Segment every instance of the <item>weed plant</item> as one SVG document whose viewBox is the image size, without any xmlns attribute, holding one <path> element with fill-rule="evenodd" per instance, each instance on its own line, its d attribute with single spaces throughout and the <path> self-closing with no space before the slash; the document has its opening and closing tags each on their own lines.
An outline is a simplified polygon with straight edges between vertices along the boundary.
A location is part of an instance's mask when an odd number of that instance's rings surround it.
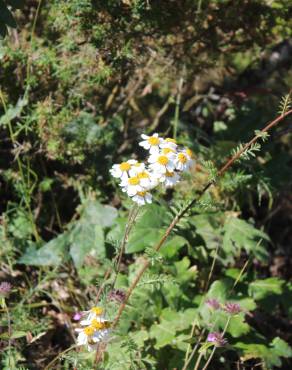
<svg viewBox="0 0 292 370">
<path fill-rule="evenodd" d="M 66 369 L 90 370 L 95 369 L 181 369 L 186 370 L 227 369 L 291 369 L 291 340 L 291 219 L 291 81 L 291 4 L 289 0 L 199 1 L 105 0 L 51 0 L 0 0 L 0 144 L 0 299 L 1 305 L 0 368 L 5 370 Z M 161 136 L 175 139 L 181 148 L 191 148 L 194 162 L 175 186 L 169 189 L 159 186 L 152 193 L 150 204 L 134 204 L 131 191 L 123 192 L 109 172 L 113 165 L 131 160 L 147 160 L 145 152 L 139 145 L 141 135 L 152 136 L 156 131 Z M 92 325 L 85 320 L 95 306 L 95 329 L 81 342 L 79 329 Z"/>
</svg>

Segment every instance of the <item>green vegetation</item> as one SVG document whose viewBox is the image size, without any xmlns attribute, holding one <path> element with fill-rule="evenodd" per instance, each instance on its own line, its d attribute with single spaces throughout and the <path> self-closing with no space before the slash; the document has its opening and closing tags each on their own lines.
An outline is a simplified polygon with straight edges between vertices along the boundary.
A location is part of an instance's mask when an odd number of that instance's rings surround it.
<svg viewBox="0 0 292 370">
<path fill-rule="evenodd" d="M 28 0 L 0 0 L 0 140 L 0 282 L 9 282 L 13 287 L 0 286 L 1 317 L 0 346 L 0 368 L 5 370 L 66 369 L 88 370 L 93 369 L 185 369 L 291 369 L 291 344 L 292 296 L 290 246 L 292 242 L 291 218 L 292 148 L 291 114 L 292 6 L 290 0 L 184 0 L 180 1 L 124 0 Z M 146 153 L 139 145 L 140 135 L 158 132 L 164 137 L 173 137 L 193 151 L 196 165 L 174 189 L 157 191 L 153 195 L 153 203 L 139 208 L 135 218 L 132 200 L 122 192 L 109 172 L 112 165 L 133 158 L 144 158 Z M 73 318 L 74 314 L 96 305 L 104 307 L 110 319 L 114 320 L 123 300 L 118 298 L 130 287 L 146 260 L 150 263 L 130 296 L 108 344 L 95 353 L 75 346 L 77 322 Z M 154 249 L 171 222 L 201 191 L 209 180 L 214 184 L 178 221 L 160 250 Z M 237 154 L 255 134 L 258 138 L 221 177 L 218 171 L 230 157 Z M 213 332 L 223 332 L 228 343 L 217 347 L 206 338 Z M 288 116 L 267 133 L 259 132 L 269 121 L 284 114 Z M 240 312 L 233 314 L 222 308 L 228 302 L 240 304 Z M 131 224 L 121 261 L 117 263 L 125 231 Z M 214 311 L 207 300 L 218 300 L 221 308 Z"/>
</svg>

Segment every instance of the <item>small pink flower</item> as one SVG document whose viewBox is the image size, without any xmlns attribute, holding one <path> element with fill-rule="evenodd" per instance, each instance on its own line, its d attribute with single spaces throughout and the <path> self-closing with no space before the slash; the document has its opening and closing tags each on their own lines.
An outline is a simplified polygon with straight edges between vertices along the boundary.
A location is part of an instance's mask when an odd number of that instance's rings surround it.
<svg viewBox="0 0 292 370">
<path fill-rule="evenodd" d="M 213 332 L 208 334 L 207 341 L 212 343 L 217 347 L 222 347 L 226 345 L 227 344 L 227 340 L 225 339 L 221 333 L 217 332 Z"/>
<path fill-rule="evenodd" d="M 220 309 L 221 306 L 218 300 L 213 298 L 208 298 L 210 299 L 207 299 L 205 303 L 210 307 L 208 308 L 214 309 L 212 310 L 216 310 Z"/>
<path fill-rule="evenodd" d="M 73 317 L 74 322 L 75 321 L 79 321 L 82 317 L 82 313 L 80 312 L 76 312 Z"/>
<path fill-rule="evenodd" d="M 237 303 L 227 302 L 224 306 L 224 311 L 225 311 L 230 314 L 233 315 L 235 315 L 241 312 L 242 311 L 240 305 Z"/>
<path fill-rule="evenodd" d="M 9 282 L 3 281 L 5 282 L 1 282 L 0 287 L 0 296 L 6 297 L 10 292 L 12 288 L 12 286 Z"/>
<path fill-rule="evenodd" d="M 119 303 L 125 302 L 124 301 L 126 297 L 126 294 L 124 290 L 120 289 L 114 289 L 108 293 L 108 299 L 111 301 L 115 301 Z"/>
</svg>

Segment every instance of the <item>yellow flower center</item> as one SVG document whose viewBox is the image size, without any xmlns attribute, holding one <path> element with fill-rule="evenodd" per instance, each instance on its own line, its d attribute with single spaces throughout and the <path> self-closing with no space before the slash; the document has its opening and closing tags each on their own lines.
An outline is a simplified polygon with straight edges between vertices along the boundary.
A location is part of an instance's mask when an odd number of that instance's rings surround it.
<svg viewBox="0 0 292 370">
<path fill-rule="evenodd" d="M 152 146 L 157 146 L 159 143 L 159 138 L 154 136 L 148 138 L 148 143 Z"/>
<path fill-rule="evenodd" d="M 95 319 L 91 321 L 91 327 L 92 327 L 96 330 L 100 330 L 108 328 L 111 326 L 111 323 L 108 321 L 101 322 Z"/>
<path fill-rule="evenodd" d="M 143 164 L 139 162 L 138 162 L 134 164 L 135 167 L 139 167 Z"/>
<path fill-rule="evenodd" d="M 187 158 L 183 153 L 179 153 L 178 156 L 178 161 L 184 164 L 185 163 L 187 162 Z"/>
<path fill-rule="evenodd" d="M 126 171 L 130 170 L 131 166 L 130 164 L 126 162 L 122 162 L 119 166 L 120 170 L 122 171 Z"/>
<path fill-rule="evenodd" d="M 103 328 L 103 323 L 95 319 L 94 318 L 91 322 L 91 325 L 94 329 L 99 330 Z"/>
<path fill-rule="evenodd" d="M 91 326 L 87 326 L 89 327 L 84 328 L 84 332 L 86 335 L 87 336 L 92 336 L 94 334 L 95 330 L 95 328 Z"/>
<path fill-rule="evenodd" d="M 164 166 L 168 164 L 169 160 L 167 157 L 168 156 L 162 155 L 158 157 L 157 162 L 162 165 L 164 165 Z"/>
<path fill-rule="evenodd" d="M 186 149 L 186 153 L 191 159 L 193 157 L 193 153 L 190 149 Z"/>
<path fill-rule="evenodd" d="M 172 172 L 166 171 L 165 176 L 168 177 L 173 177 L 174 176 L 174 172 Z"/>
<path fill-rule="evenodd" d="M 175 143 L 176 145 L 176 140 L 171 138 L 166 138 L 165 140 L 166 142 Z"/>
<path fill-rule="evenodd" d="M 100 315 L 103 313 L 103 309 L 100 307 L 94 306 L 96 307 L 91 308 L 91 312 L 95 313 L 94 314 L 99 316 Z"/>
<path fill-rule="evenodd" d="M 148 178 L 150 177 L 148 173 L 144 171 L 145 172 L 142 172 L 137 175 L 139 179 L 143 179 Z"/>
<path fill-rule="evenodd" d="M 163 148 L 162 151 L 163 154 L 167 155 L 167 154 L 175 152 L 173 149 L 169 148 Z"/>
<path fill-rule="evenodd" d="M 136 176 L 137 177 L 132 177 L 128 179 L 128 184 L 133 186 L 134 185 L 138 185 L 140 183 L 140 179 Z"/>
<path fill-rule="evenodd" d="M 146 195 L 146 191 L 140 191 L 142 192 L 137 192 L 137 196 L 138 195 L 142 197 L 144 197 Z"/>
</svg>

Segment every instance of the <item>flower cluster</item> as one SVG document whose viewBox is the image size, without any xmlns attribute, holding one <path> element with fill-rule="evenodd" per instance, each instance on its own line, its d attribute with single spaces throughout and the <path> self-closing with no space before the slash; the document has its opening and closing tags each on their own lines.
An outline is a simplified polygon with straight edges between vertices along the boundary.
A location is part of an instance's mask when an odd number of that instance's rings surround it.
<svg viewBox="0 0 292 370">
<path fill-rule="evenodd" d="M 133 201 L 140 205 L 152 202 L 151 190 L 161 184 L 168 188 L 172 187 L 178 183 L 182 172 L 189 170 L 193 163 L 193 156 L 191 150 L 185 147 L 180 148 L 174 139 L 168 138 L 165 139 L 161 138 L 156 133 L 151 136 L 141 135 L 143 140 L 138 144 L 149 152 L 149 156 L 146 164 L 135 160 L 129 160 L 112 166 L 110 172 L 113 177 L 120 179 L 120 184 L 122 191 L 127 193 Z"/>
<path fill-rule="evenodd" d="M 91 351 L 95 350 L 100 342 L 105 341 L 109 338 L 110 332 L 111 322 L 105 319 L 103 315 L 103 309 L 99 307 L 93 307 L 88 311 L 84 311 L 80 313 L 83 318 L 80 322 L 81 328 L 74 329 L 78 332 L 77 345 L 86 345 L 88 350 Z"/>
<path fill-rule="evenodd" d="M 242 312 L 241 306 L 237 303 L 227 302 L 223 305 L 216 299 L 214 298 L 210 298 L 205 301 L 205 302 L 211 310 L 219 310 L 221 309 L 231 315 L 236 315 Z"/>
</svg>

